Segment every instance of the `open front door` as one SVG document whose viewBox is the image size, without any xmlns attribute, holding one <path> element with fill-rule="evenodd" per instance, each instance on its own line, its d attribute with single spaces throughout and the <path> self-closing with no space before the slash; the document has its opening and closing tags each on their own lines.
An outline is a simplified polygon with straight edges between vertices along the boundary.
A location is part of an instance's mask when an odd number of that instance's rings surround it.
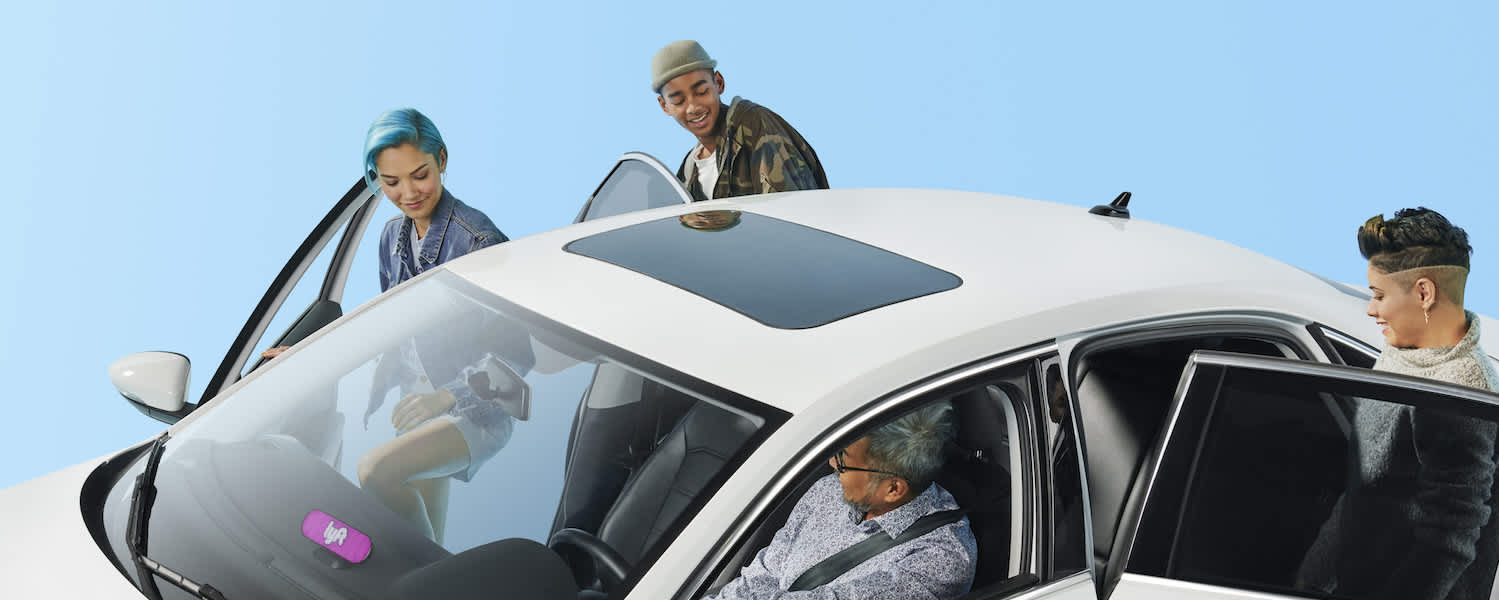
<svg viewBox="0 0 1499 600">
<path fill-rule="evenodd" d="M 1168 420 L 1134 486 L 1100 585 L 1104 595 L 1123 599 L 1164 597 L 1187 581 L 1206 598 L 1263 598 L 1265 593 L 1304 597 L 1371 598 L 1490 597 L 1499 545 L 1499 525 L 1493 518 L 1496 436 L 1499 431 L 1499 395 L 1433 380 L 1298 360 L 1198 351 L 1188 361 Z"/>
<path fill-rule="evenodd" d="M 586 202 L 574 222 L 579 223 L 604 217 L 642 210 L 691 202 L 691 197 L 671 171 L 656 159 L 645 153 L 632 152 L 624 154 L 608 175 Z"/>
<path fill-rule="evenodd" d="M 259 353 L 266 348 L 292 345 L 341 316 L 344 289 L 357 247 L 375 209 L 377 195 L 361 177 L 331 209 L 301 244 L 267 290 L 236 338 L 204 390 L 199 405 L 208 401 L 265 361 Z M 286 305 L 295 288 L 299 292 L 293 306 Z M 303 281 L 309 270 L 322 278 Z M 273 324 L 277 325 L 271 337 L 264 337 Z M 333 248 L 328 246 L 337 236 L 338 242 Z"/>
</svg>

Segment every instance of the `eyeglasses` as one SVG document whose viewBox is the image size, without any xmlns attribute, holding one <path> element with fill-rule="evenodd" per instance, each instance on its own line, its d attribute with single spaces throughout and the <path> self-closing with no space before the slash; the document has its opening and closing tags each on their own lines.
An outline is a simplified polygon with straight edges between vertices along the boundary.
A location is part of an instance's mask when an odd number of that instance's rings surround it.
<svg viewBox="0 0 1499 600">
<path fill-rule="evenodd" d="M 846 449 L 841 449 L 834 455 L 835 471 L 840 474 L 851 471 L 874 473 L 884 474 L 896 477 L 901 477 L 900 475 L 887 471 L 863 468 L 846 466 L 844 462 L 844 456 L 846 453 Z"/>
</svg>

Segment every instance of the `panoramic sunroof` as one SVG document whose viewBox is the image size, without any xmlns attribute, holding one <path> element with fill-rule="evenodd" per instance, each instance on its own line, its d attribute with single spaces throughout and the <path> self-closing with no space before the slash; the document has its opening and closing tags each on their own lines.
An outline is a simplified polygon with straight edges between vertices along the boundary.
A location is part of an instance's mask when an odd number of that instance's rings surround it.
<svg viewBox="0 0 1499 600">
<path fill-rule="evenodd" d="M 578 239 L 566 245 L 565 250 L 633 270 L 705 298 L 774 328 L 796 329 L 816 327 L 872 309 L 958 287 L 963 282 L 956 275 L 906 257 L 842 236 L 761 215 L 720 210 L 696 213 L 646 222 Z"/>
</svg>

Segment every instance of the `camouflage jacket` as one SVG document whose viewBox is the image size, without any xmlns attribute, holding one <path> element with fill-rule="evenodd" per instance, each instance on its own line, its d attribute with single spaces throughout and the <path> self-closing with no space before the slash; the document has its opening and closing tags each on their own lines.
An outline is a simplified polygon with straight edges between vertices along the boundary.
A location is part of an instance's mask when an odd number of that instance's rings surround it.
<svg viewBox="0 0 1499 600">
<path fill-rule="evenodd" d="M 790 124 L 769 109 L 736 96 L 730 105 L 721 109 L 725 123 L 716 150 L 716 159 L 719 175 L 711 195 L 705 194 L 697 178 L 693 150 L 689 150 L 677 174 L 695 201 L 794 190 L 829 188 L 823 168 L 813 148 Z"/>
</svg>

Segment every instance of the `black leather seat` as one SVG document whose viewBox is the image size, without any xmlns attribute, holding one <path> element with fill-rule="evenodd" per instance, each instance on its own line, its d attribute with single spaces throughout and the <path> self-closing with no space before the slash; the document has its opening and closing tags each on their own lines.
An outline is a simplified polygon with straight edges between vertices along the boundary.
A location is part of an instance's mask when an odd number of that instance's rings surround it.
<svg viewBox="0 0 1499 600">
<path fill-rule="evenodd" d="M 621 486 L 608 510 L 595 529 L 573 526 L 554 533 L 554 543 L 559 535 L 580 530 L 594 537 L 617 555 L 599 559 L 619 566 L 612 570 L 594 563 L 595 556 L 565 548 L 560 552 L 572 568 L 579 585 L 610 587 L 624 577 L 624 573 L 635 567 L 739 450 L 757 428 L 749 419 L 709 403 L 695 402 Z M 575 475 L 570 468 L 569 479 Z"/>
<path fill-rule="evenodd" d="M 570 527 L 596 534 L 629 478 L 641 467 L 656 447 L 694 404 L 696 399 L 607 363 L 599 367 L 579 407 L 570 436 L 564 486 L 551 533 Z"/>
<path fill-rule="evenodd" d="M 953 448 L 937 481 L 954 496 L 960 507 L 966 510 L 977 544 L 978 552 L 973 589 L 1007 578 L 1010 557 L 1011 511 L 1008 429 L 1008 421 L 1003 403 L 1008 401 L 998 388 L 989 386 L 960 394 L 952 399 L 957 430 Z"/>
<path fill-rule="evenodd" d="M 599 529 L 598 536 L 634 566 L 642 557 L 743 445 L 757 428 L 749 419 L 704 402 L 697 402 L 628 480 Z"/>
<path fill-rule="evenodd" d="M 1090 455 L 1086 474 L 1091 500 L 1091 515 L 1095 537 L 1092 555 L 1095 561 L 1106 561 L 1112 552 L 1115 527 L 1136 484 L 1144 455 L 1160 429 L 1162 416 L 1169 405 L 1171 394 L 1164 384 L 1165 378 L 1152 371 L 1117 368 L 1117 364 L 1095 363 L 1080 368 L 1077 393 L 1083 430 L 1089 448 L 1103 448 L 1108 450 Z"/>
</svg>

